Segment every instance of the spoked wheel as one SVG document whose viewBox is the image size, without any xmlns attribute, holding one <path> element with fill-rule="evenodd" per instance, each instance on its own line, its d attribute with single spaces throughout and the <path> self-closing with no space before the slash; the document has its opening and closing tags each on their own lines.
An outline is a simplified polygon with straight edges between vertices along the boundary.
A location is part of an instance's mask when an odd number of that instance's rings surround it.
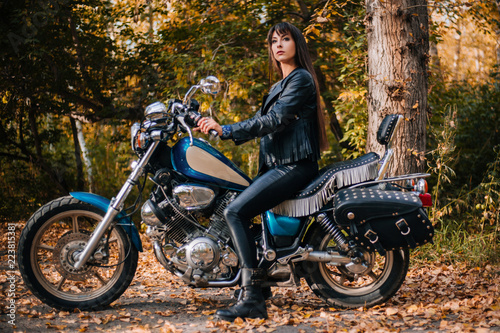
<svg viewBox="0 0 500 333">
<path fill-rule="evenodd" d="M 133 278 L 137 267 L 138 255 L 137 249 L 133 246 L 124 230 L 118 224 L 111 232 L 105 236 L 87 264 L 78 270 L 73 267 L 78 254 L 82 251 L 97 223 L 101 221 L 104 213 L 97 208 L 70 197 L 64 197 L 55 200 L 42 207 L 30 218 L 22 232 L 19 243 L 19 265 L 22 276 L 27 286 L 37 297 L 50 306 L 60 309 L 73 309 L 77 308 L 87 310 L 100 308 L 109 304 L 115 300 L 127 289 Z"/>
<path fill-rule="evenodd" d="M 356 248 L 349 254 L 356 259 L 351 263 L 338 266 L 327 263 L 308 262 L 304 268 L 308 273 L 305 277 L 308 284 L 315 294 L 331 305 L 342 308 L 370 307 L 384 302 L 391 298 L 399 289 L 405 279 L 409 264 L 409 254 L 408 250 L 387 251 L 386 256 L 381 256 L 377 253 L 367 251 L 361 248 Z M 314 249 L 321 251 L 338 251 L 337 245 L 330 235 L 325 235 L 324 231 L 318 227 L 313 233 L 310 244 L 314 244 Z"/>
</svg>

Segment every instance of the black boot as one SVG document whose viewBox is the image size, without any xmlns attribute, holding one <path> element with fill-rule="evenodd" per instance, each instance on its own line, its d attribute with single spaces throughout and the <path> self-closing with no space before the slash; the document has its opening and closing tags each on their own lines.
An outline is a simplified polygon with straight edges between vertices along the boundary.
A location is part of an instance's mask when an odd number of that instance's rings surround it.
<svg viewBox="0 0 500 333">
<path fill-rule="evenodd" d="M 215 316 L 219 319 L 233 322 L 237 318 L 268 318 L 268 316 L 265 302 L 260 285 L 263 275 L 263 270 L 259 269 L 252 269 L 242 268 L 242 292 L 236 304 L 227 309 L 217 311 Z"/>
<path fill-rule="evenodd" d="M 272 287 L 266 286 L 268 287 L 262 287 L 261 290 L 263 296 L 265 300 L 269 300 L 273 295 L 271 288 Z M 244 289 L 236 289 L 234 293 L 234 297 L 237 299 L 239 299 L 243 290 Z"/>
</svg>

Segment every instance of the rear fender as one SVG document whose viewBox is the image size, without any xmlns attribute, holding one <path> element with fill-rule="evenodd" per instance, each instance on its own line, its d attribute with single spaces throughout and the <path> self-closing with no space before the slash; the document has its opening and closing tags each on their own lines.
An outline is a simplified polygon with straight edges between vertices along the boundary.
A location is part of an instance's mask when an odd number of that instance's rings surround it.
<svg viewBox="0 0 500 333">
<path fill-rule="evenodd" d="M 122 226 L 124 230 L 129 236 L 133 244 L 138 251 L 143 252 L 142 243 L 137 229 L 131 219 L 122 212 L 120 212 L 116 218 L 119 222 L 118 221 L 118 225 Z M 110 200 L 104 197 L 95 194 L 84 192 L 71 192 L 70 195 L 76 199 L 89 204 L 98 208 L 105 212 L 106 212 L 111 202 Z"/>
</svg>

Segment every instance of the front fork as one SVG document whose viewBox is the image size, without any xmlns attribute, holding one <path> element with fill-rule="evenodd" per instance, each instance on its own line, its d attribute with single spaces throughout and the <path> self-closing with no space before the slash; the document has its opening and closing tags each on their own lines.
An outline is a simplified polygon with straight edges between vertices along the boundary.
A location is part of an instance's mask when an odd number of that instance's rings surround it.
<svg viewBox="0 0 500 333">
<path fill-rule="evenodd" d="M 98 246 L 101 239 L 104 235 L 106 231 L 111 225 L 115 221 L 115 217 L 122 211 L 124 203 L 133 188 L 143 173 L 145 167 L 159 143 L 160 141 L 155 140 L 144 155 L 139 161 L 137 165 L 121 189 L 116 198 L 113 198 L 102 221 L 97 226 L 83 250 L 78 256 L 74 266 L 77 270 L 83 267 L 87 262 Z"/>
</svg>

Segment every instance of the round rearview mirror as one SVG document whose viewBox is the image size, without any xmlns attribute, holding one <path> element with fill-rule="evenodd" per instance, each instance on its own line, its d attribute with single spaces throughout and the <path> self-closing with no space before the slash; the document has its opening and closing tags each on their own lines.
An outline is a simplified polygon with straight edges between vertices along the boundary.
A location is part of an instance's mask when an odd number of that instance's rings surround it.
<svg viewBox="0 0 500 333">
<path fill-rule="evenodd" d="M 201 80 L 199 85 L 201 89 L 204 93 L 209 94 L 215 95 L 219 93 L 220 89 L 220 82 L 217 77 L 213 76 L 209 76 L 204 79 Z"/>
</svg>

